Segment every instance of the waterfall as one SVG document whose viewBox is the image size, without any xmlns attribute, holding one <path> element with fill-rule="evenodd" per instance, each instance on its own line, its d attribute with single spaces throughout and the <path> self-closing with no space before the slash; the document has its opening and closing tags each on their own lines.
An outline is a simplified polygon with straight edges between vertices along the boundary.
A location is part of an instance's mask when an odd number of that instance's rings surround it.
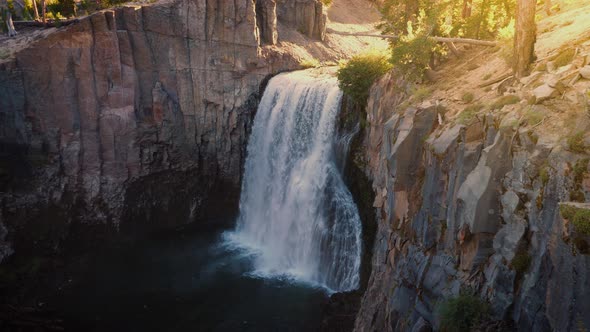
<svg viewBox="0 0 590 332">
<path fill-rule="evenodd" d="M 335 148 L 336 144 L 350 139 L 338 137 L 336 128 L 342 95 L 333 74 L 319 73 L 313 70 L 282 74 L 271 79 L 262 99 L 256 115 L 249 143 L 240 203 L 240 213 L 236 230 L 231 235 L 232 240 L 257 252 L 254 263 L 257 273 L 269 276 L 288 276 L 296 279 L 321 285 L 332 291 L 346 291 L 358 288 L 361 253 L 361 224 L 357 208 L 350 193 L 343 180 L 339 163 L 344 158 L 336 154 L 349 149 Z"/>
</svg>

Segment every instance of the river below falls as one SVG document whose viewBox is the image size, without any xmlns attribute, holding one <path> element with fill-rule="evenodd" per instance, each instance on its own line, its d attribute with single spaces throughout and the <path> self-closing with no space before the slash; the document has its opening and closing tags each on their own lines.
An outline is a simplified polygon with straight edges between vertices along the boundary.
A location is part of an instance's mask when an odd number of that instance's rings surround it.
<svg viewBox="0 0 590 332">
<path fill-rule="evenodd" d="M 240 250 L 229 248 L 224 244 L 222 231 L 200 230 L 162 233 L 110 246 L 86 258 L 84 271 L 78 271 L 61 291 L 47 303 L 63 316 L 66 331 L 310 331 L 318 329 L 321 319 L 322 305 L 329 297 L 324 290 L 307 285 L 279 279 L 263 279 L 247 274 L 253 270 L 252 256 Z"/>
</svg>

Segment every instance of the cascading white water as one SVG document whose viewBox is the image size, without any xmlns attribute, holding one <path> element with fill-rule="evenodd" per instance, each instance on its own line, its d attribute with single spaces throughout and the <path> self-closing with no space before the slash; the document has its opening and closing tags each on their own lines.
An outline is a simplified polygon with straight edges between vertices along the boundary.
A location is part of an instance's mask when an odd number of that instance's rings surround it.
<svg viewBox="0 0 590 332">
<path fill-rule="evenodd" d="M 336 126 L 342 94 L 333 75 L 319 74 L 313 71 L 301 71 L 276 76 L 270 81 L 262 99 L 256 115 L 249 144 L 240 204 L 240 214 L 236 230 L 231 236 L 232 240 L 256 250 L 255 266 L 258 273 L 269 276 L 290 276 L 300 280 L 319 284 L 333 291 L 346 291 L 358 288 L 361 253 L 361 224 L 357 208 L 349 191 L 343 181 L 337 162 L 335 144 L 337 139 Z"/>
</svg>

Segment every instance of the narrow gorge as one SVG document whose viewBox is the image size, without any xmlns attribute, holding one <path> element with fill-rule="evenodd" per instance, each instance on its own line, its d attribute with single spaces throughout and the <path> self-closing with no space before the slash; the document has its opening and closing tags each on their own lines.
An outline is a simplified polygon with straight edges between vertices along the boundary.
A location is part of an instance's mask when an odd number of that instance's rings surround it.
<svg viewBox="0 0 590 332">
<path fill-rule="evenodd" d="M 62 18 L 55 8 L 66 8 L 62 0 L 48 1 L 52 19 L 26 17 L 41 3 L 26 1 L 23 14 L 18 12 L 19 1 L 7 1 L 18 35 L 0 37 L 0 331 L 23 331 L 584 331 L 590 328 L 590 54 L 590 6 L 581 0 L 533 1 L 535 55 L 522 75 L 511 55 L 518 54 L 519 16 L 526 0 L 429 3 L 388 0 L 168 0 L 129 2 L 75 1 L 76 17 Z"/>
</svg>

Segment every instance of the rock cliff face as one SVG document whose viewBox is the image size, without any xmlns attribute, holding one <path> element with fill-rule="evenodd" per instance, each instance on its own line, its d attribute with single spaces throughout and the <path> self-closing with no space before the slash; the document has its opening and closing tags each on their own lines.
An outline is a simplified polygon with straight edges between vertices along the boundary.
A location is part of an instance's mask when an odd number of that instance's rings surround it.
<svg viewBox="0 0 590 332">
<path fill-rule="evenodd" d="M 277 0 L 279 5 L 277 13 L 278 19 L 287 25 L 312 38 L 320 40 L 324 40 L 326 31 L 327 14 L 324 6 L 321 1 L 313 0 Z"/>
<path fill-rule="evenodd" d="M 100 12 L 59 30 L 16 53 L 15 58 L 0 62 L 0 260 L 15 250 L 28 250 L 32 247 L 57 248 L 73 223 L 96 224 L 123 227 L 128 224 L 186 223 L 203 214 L 203 206 L 214 206 L 215 197 L 221 197 L 226 205 L 236 205 L 248 131 L 256 109 L 262 83 L 269 75 L 284 70 L 297 68 L 298 64 L 292 57 L 262 45 L 277 43 L 277 11 L 275 1 L 180 0 L 144 6 L 128 6 Z"/>
<path fill-rule="evenodd" d="M 590 327 L 588 279 L 590 275 L 590 260 L 585 237 L 576 235 L 571 225 L 560 216 L 558 203 L 575 199 L 574 195 L 588 197 L 588 160 L 557 147 L 543 144 L 535 134 L 513 128 L 514 119 L 501 119 L 490 115 L 467 126 L 442 122 L 444 111 L 437 106 L 409 107 L 400 106 L 406 98 L 407 86 L 389 75 L 373 88 L 368 108 L 368 131 L 364 141 L 368 149 L 365 154 L 366 170 L 373 183 L 378 220 L 378 227 L 373 256 L 373 270 L 355 325 L 355 331 L 426 331 L 439 327 L 438 305 L 446 299 L 458 295 L 461 289 L 469 288 L 491 304 L 492 320 L 513 321 L 518 329 L 536 331 L 571 331 Z"/>
</svg>

